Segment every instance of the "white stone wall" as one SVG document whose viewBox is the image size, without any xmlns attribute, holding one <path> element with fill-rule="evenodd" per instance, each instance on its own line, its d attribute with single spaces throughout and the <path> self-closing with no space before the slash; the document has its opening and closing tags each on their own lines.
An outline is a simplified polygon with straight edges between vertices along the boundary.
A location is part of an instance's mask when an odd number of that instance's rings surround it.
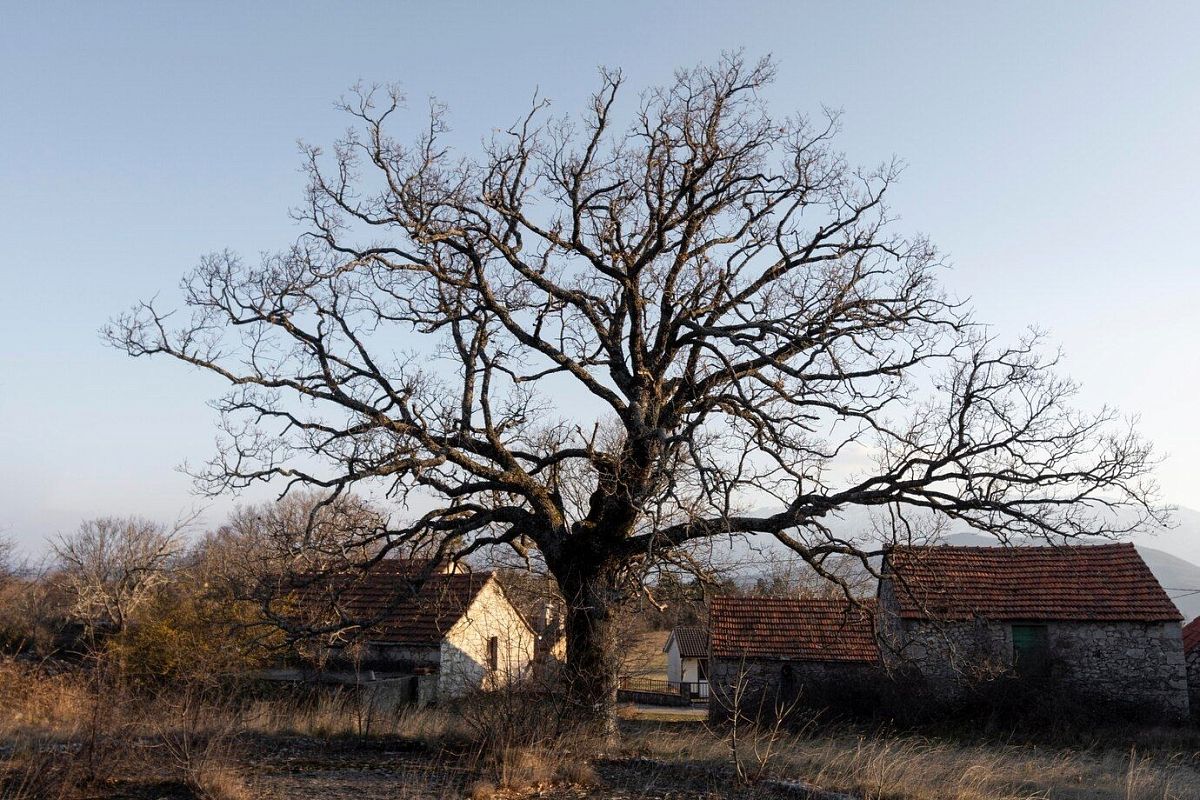
<svg viewBox="0 0 1200 800">
<path fill-rule="evenodd" d="M 681 659 L 678 644 L 672 635 L 670 641 L 670 645 L 667 650 L 667 680 L 671 682 L 680 682 L 682 670 L 681 667 Z"/>
<path fill-rule="evenodd" d="M 448 633 L 441 646 L 438 697 L 443 700 L 461 696 L 477 689 L 494 689 L 529 676 L 534 655 L 535 635 L 521 616 L 508 600 L 499 584 L 493 577 L 485 584 L 468 610 Z M 488 668 L 488 642 L 493 635 L 498 641 L 498 667 L 494 672 Z"/>
</svg>

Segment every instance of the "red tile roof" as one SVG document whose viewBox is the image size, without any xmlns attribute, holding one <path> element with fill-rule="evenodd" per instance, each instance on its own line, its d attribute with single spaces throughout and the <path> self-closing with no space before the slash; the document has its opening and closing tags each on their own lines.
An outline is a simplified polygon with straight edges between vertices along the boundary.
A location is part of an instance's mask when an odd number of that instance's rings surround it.
<svg viewBox="0 0 1200 800">
<path fill-rule="evenodd" d="M 492 576 L 492 572 L 427 574 L 428 563 L 389 559 L 380 562 L 366 571 L 332 579 L 323 587 L 311 586 L 302 593 L 301 603 L 308 606 L 311 613 L 335 614 L 347 621 L 368 628 L 365 637 L 368 641 L 387 644 L 437 645 L 465 613 Z"/>
<path fill-rule="evenodd" d="M 884 569 L 894 590 L 900 618 L 965 619 L 973 616 L 1010 620 L 1148 621 L 1181 621 L 1181 615 L 1131 543 L 1100 545 L 1048 547 L 895 547 L 887 556 Z"/>
<path fill-rule="evenodd" d="M 668 646 L 672 637 L 676 643 L 682 658 L 708 658 L 708 638 L 704 629 L 697 626 L 681 626 L 674 628 L 668 640 Z M 664 652 L 668 649 L 664 645 Z"/>
<path fill-rule="evenodd" d="M 1200 617 L 1198 617 L 1183 627 L 1183 641 L 1185 653 L 1189 653 L 1200 645 Z"/>
<path fill-rule="evenodd" d="M 875 605 L 874 600 L 865 600 L 857 607 L 842 599 L 802 598 L 713 597 L 709 607 L 711 651 L 714 658 L 778 659 L 783 660 L 841 662 L 877 662 L 879 657 L 873 622 Z"/>
</svg>

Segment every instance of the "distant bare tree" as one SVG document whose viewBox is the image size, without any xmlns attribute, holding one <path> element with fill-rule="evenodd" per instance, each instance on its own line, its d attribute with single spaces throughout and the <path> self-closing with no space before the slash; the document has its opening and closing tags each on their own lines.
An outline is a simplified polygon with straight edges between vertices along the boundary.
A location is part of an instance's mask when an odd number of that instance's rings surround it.
<svg viewBox="0 0 1200 800">
<path fill-rule="evenodd" d="M 125 630 L 135 612 L 167 578 L 173 561 L 183 548 L 182 535 L 186 522 L 171 527 L 138 517 L 121 518 L 100 518 L 83 522 L 73 534 L 61 536 L 53 545 L 59 569 L 73 600 L 72 614 L 93 629 L 116 633 Z"/>
<path fill-rule="evenodd" d="M 205 546 L 213 555 L 218 549 L 223 552 L 222 560 L 231 575 L 241 582 L 267 576 L 285 576 L 287 580 L 306 575 L 358 566 L 383 552 L 379 535 L 385 530 L 386 518 L 364 501 L 352 495 L 344 495 L 329 503 L 317 493 L 297 491 L 277 501 L 237 508 L 223 527 L 206 538 Z"/>
<path fill-rule="evenodd" d="M 897 538 L 906 536 L 914 511 L 947 517 L 1000 537 L 1115 535 L 1112 508 L 1134 508 L 1128 529 L 1155 515 L 1151 449 L 1107 408 L 1088 415 L 1071 407 L 1075 384 L 1058 376 L 1034 335 L 1012 346 L 998 346 L 938 284 L 939 257 L 928 241 L 896 234 L 884 201 L 898 168 L 856 169 L 832 146 L 838 120 L 771 116 L 759 93 L 775 77 L 772 63 L 730 55 L 641 94 L 621 125 L 622 73 L 605 70 L 587 110 L 575 118 L 549 118 L 543 101 L 471 158 L 447 147 L 445 110 L 436 104 L 408 146 L 389 133 L 404 105 L 397 90 L 358 90 L 342 105 L 356 126 L 327 153 L 308 147 L 309 190 L 298 213 L 308 230 L 292 248 L 250 266 L 228 251 L 207 257 L 183 284 L 190 319 L 144 303 L 106 329 L 109 341 L 134 356 L 164 355 L 223 376 L 232 388 L 220 403 L 225 441 L 199 480 L 207 492 L 234 490 L 275 479 L 340 495 L 360 484 L 381 486 L 423 514 L 370 534 L 386 548 L 422 541 L 457 557 L 499 544 L 546 563 L 567 603 L 568 680 L 584 714 L 607 721 L 614 694 L 613 609 L 653 562 L 707 537 L 741 534 L 777 537 L 821 576 L 834 555 L 865 561 L 887 542 L 835 535 L 823 520 L 852 505 L 876 509 Z"/>
<path fill-rule="evenodd" d="M 16 576 L 19 571 L 19 567 L 16 556 L 16 545 L 12 538 L 4 534 L 0 534 L 0 583 L 10 580 Z"/>
<path fill-rule="evenodd" d="M 312 619 L 296 617 L 293 601 L 296 590 L 304 590 L 313 609 L 338 606 L 340 591 L 348 587 L 339 579 L 389 554 L 395 555 L 395 549 L 384 547 L 381 533 L 386 531 L 386 518 L 367 502 L 353 495 L 342 495 L 330 501 L 313 492 L 297 491 L 277 501 L 236 508 L 226 524 L 205 536 L 192 555 L 212 589 L 227 599 L 254 603 L 260 613 L 255 623 L 280 630 L 295 640 L 339 635 L 341 620 L 318 624 Z M 367 626 L 376 620 L 355 619 L 355 627 Z M 397 602 L 405 598 L 398 590 Z"/>
</svg>

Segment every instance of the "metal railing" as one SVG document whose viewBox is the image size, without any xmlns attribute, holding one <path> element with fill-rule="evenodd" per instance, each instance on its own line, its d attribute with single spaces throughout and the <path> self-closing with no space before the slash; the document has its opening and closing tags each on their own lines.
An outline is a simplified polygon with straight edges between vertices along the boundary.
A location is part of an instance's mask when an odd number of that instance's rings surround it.
<svg viewBox="0 0 1200 800">
<path fill-rule="evenodd" d="M 709 695 L 709 685 L 707 681 L 681 682 L 654 679 L 637 676 L 620 676 L 619 688 L 624 690 L 674 695 L 685 697 L 695 700 L 706 700 Z"/>
</svg>

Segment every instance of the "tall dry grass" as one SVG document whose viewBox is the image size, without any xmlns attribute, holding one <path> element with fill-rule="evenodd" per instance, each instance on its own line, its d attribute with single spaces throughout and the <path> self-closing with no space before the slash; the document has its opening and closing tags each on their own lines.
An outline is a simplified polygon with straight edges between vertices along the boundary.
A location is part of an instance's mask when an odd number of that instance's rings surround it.
<svg viewBox="0 0 1200 800">
<path fill-rule="evenodd" d="M 34 666 L 0 660 L 0 800 L 35 798 L 62 800 L 108 796 L 132 785 L 180 784 L 199 800 L 246 800 L 251 794 L 243 773 L 236 768 L 233 741 L 240 727 L 236 711 L 190 689 L 154 696 L 135 693 L 97 671 L 74 670 L 52 675 Z"/>
<path fill-rule="evenodd" d="M 0 737 L 8 740 L 24 736 L 42 734 L 60 734 L 69 736 L 86 717 L 93 706 L 93 695 L 87 690 L 86 681 L 74 674 L 50 675 L 32 666 L 10 661 L 0 660 Z"/>
<path fill-rule="evenodd" d="M 1063 746 L 979 741 L 971 743 L 917 735 L 884 732 L 870 733 L 819 728 L 808 735 L 788 735 L 781 743 L 767 773 L 772 779 L 804 781 L 828 789 L 853 793 L 867 800 L 1188 800 L 1200 799 L 1200 754 L 1182 748 L 1195 737 L 1167 732 L 1160 735 L 1152 732 L 1145 739 L 1163 746 L 1133 749 L 1099 739 L 1085 746 Z M 700 725 L 630 725 L 625 742 L 631 753 L 666 761 L 721 765 L 728 761 L 727 744 Z"/>
<path fill-rule="evenodd" d="M 368 737 L 374 736 L 398 738 L 437 746 L 447 742 L 464 741 L 468 738 L 468 730 L 461 717 L 448 709 L 403 707 L 395 708 L 371 704 L 355 692 L 334 690 L 314 697 L 261 699 L 248 704 L 242 712 L 243 731 L 272 736 L 306 736 L 325 738 L 353 736 Z"/>
<path fill-rule="evenodd" d="M 394 737 L 424 747 L 438 771 L 452 770 L 475 776 L 464 789 L 472 798 L 511 797 L 512 793 L 552 785 L 591 786 L 598 780 L 590 762 L 595 743 L 576 731 L 560 699 L 551 694 L 507 690 L 473 695 L 446 707 L 363 708 L 371 702 L 360 691 L 327 691 L 314 697 L 255 701 L 244 715 L 245 730 L 267 736 L 348 737 Z M 414 786 L 437 784 L 419 771 L 410 777 Z"/>
<path fill-rule="evenodd" d="M 129 783 L 171 783 L 204 800 L 247 800 L 255 795 L 254 748 L 270 737 L 342 738 L 346 747 L 371 736 L 406 740 L 426 750 L 397 787 L 397 797 L 417 796 L 451 770 L 462 777 L 456 787 L 439 789 L 447 798 L 465 791 L 480 798 L 551 784 L 594 784 L 597 779 L 590 762 L 598 744 L 571 730 L 571 713 L 552 696 L 502 692 L 470 698 L 457 705 L 438 709 L 372 705 L 362 693 L 347 691 L 232 702 L 206 692 L 174 688 L 154 696 L 122 694 L 118 687 L 98 685 L 82 673 L 48 674 L 33 667 L 0 661 L 0 800 L 95 798 Z M 811 726 L 806 734 L 785 733 L 776 744 L 765 777 L 798 780 L 876 800 L 1194 800 L 1200 797 L 1200 733 L 1176 729 L 1128 731 L 1107 736 L 1074 732 L 1054 742 L 1020 742 Z M 624 721 L 622 751 L 669 762 L 729 769 L 728 741 L 701 724 Z"/>
</svg>

